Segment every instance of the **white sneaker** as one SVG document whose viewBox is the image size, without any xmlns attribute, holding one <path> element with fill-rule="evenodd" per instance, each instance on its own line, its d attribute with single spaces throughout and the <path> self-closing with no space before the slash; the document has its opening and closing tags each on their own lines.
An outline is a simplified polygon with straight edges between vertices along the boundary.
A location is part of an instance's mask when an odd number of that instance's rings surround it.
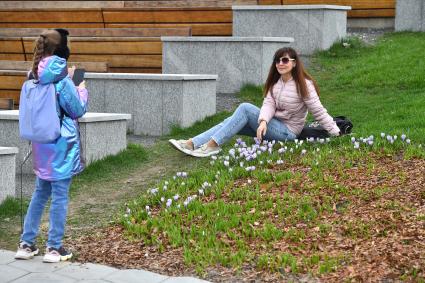
<svg viewBox="0 0 425 283">
<path fill-rule="evenodd" d="M 71 252 L 67 251 L 62 247 L 61 247 L 58 249 L 50 247 L 49 246 L 46 250 L 46 253 L 44 257 L 43 258 L 43 262 L 50 263 L 56 263 L 61 261 L 65 261 L 71 259 L 73 255 Z"/>
<path fill-rule="evenodd" d="M 39 253 L 39 249 L 34 245 L 30 245 L 24 242 L 20 242 L 18 248 L 17 252 L 15 255 L 15 259 L 20 259 L 27 260 L 32 258 Z"/>
<path fill-rule="evenodd" d="M 169 141 L 175 148 L 184 153 L 189 155 L 193 155 L 190 153 L 194 150 L 187 145 L 187 140 L 180 140 L 170 139 Z"/>
<path fill-rule="evenodd" d="M 189 154 L 195 157 L 209 157 L 209 156 L 218 154 L 221 150 L 221 148 L 219 147 L 208 147 L 206 143 L 199 148 L 195 150 L 194 150 Z"/>
</svg>

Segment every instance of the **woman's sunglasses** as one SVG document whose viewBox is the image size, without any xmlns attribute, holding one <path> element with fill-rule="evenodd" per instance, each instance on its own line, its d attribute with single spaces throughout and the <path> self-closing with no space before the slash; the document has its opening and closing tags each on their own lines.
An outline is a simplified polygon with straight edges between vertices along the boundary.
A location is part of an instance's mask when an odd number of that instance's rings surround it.
<svg viewBox="0 0 425 283">
<path fill-rule="evenodd" d="M 279 64 L 281 61 L 283 64 L 287 64 L 291 61 L 295 61 L 295 59 L 286 57 L 280 57 L 282 58 L 277 58 L 274 60 L 275 64 Z"/>
</svg>

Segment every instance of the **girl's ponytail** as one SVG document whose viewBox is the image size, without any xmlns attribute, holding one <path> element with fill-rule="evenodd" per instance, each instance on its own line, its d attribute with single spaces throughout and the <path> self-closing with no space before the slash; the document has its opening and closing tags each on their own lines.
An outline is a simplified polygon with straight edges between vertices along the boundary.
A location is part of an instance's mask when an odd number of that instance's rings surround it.
<svg viewBox="0 0 425 283">
<path fill-rule="evenodd" d="M 42 58 L 44 54 L 44 46 L 45 36 L 41 35 L 40 35 L 38 39 L 36 40 L 35 44 L 33 60 L 32 73 L 35 79 L 38 79 L 38 65 Z"/>
<path fill-rule="evenodd" d="M 33 60 L 32 73 L 35 79 L 38 79 L 38 67 L 39 63 L 44 57 L 52 55 L 59 44 L 61 39 L 60 35 L 57 31 L 53 30 L 45 30 L 41 34 L 37 39 L 35 43 L 34 53 Z"/>
</svg>

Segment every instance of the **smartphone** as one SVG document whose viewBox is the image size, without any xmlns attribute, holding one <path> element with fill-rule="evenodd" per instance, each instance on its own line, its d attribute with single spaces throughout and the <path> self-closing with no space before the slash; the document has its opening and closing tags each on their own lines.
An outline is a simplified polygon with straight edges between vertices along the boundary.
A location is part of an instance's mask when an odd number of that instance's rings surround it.
<svg viewBox="0 0 425 283">
<path fill-rule="evenodd" d="M 72 79 L 75 85 L 78 86 L 84 79 L 85 69 L 75 69 L 74 74 Z"/>
</svg>

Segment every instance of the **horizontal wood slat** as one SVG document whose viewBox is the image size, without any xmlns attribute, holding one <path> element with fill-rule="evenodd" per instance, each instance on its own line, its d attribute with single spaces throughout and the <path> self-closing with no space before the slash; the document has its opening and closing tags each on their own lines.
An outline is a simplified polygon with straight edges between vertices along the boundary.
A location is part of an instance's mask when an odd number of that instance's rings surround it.
<svg viewBox="0 0 425 283">
<path fill-rule="evenodd" d="M 0 109 L 7 110 L 13 110 L 14 108 L 14 100 L 10 98 L 0 98 Z"/>
<path fill-rule="evenodd" d="M 100 9 L 96 10 L 83 10 L 85 11 L 69 9 L 65 10 L 45 9 L 44 10 L 40 9 L 41 10 L 36 10 L 28 11 L 24 10 L 16 11 L 10 11 L 0 10 L 0 22 L 3 23 L 61 23 L 71 22 L 76 23 L 78 22 L 83 23 L 103 23 L 102 13 Z"/>
<path fill-rule="evenodd" d="M 121 67 L 116 67 L 114 68 L 110 68 L 110 72 L 119 73 L 161 73 L 162 71 L 162 69 L 158 67 L 159 68 L 140 68 L 134 67 L 136 68 L 127 67 L 129 68 Z"/>
<path fill-rule="evenodd" d="M 0 60 L 6 60 L 21 61 L 25 61 L 25 55 L 23 54 L 18 54 L 8 53 L 4 54 L 0 53 Z"/>
<path fill-rule="evenodd" d="M 76 9 L 87 8 L 124 8 L 124 1 L 0 1 L 0 9 L 17 9 L 40 8 L 72 8 Z"/>
<path fill-rule="evenodd" d="M 162 43 L 159 38 L 127 38 L 127 40 L 122 38 L 73 38 L 69 38 L 72 46 L 72 54 L 144 54 L 155 54 L 162 55 Z M 33 39 L 24 38 L 25 53 L 29 54 L 33 53 L 34 46 L 35 44 Z"/>
<path fill-rule="evenodd" d="M 21 39 L 17 38 L 18 39 L 9 39 L 11 40 L 4 39 L 0 39 L 0 53 L 23 53 L 23 48 Z"/>
<path fill-rule="evenodd" d="M 86 71 L 91 72 L 106 72 L 108 71 L 108 67 L 106 62 L 67 62 L 68 66 L 75 66 L 78 68 L 84 68 Z M 1 60 L 0 63 L 0 70 L 16 70 L 27 71 L 32 68 L 32 61 L 11 61 Z"/>
<path fill-rule="evenodd" d="M 0 83 L 1 89 L 8 90 L 17 90 L 21 89 L 23 83 L 26 79 L 25 72 L 24 74 L 16 75 L 15 76 L 9 75 L 1 75 L 0 73 Z"/>
<path fill-rule="evenodd" d="M 316 4 L 320 4 L 339 5 L 350 6 L 354 9 L 371 9 L 390 8 L 395 9 L 395 0 L 282 0 L 284 5 Z"/>
<path fill-rule="evenodd" d="M 179 27 L 157 28 L 119 28 L 121 29 L 113 28 L 72 28 L 68 29 L 69 35 L 71 37 L 147 37 L 170 36 L 191 36 L 191 30 L 188 26 L 186 27 Z M 0 28 L 0 37 L 25 37 L 38 36 L 45 29 L 41 28 Z"/>
<path fill-rule="evenodd" d="M 0 28 L 103 28 L 104 26 L 103 22 L 101 23 L 19 23 L 21 22 L 13 23 L 1 23 L 0 21 Z"/>
<path fill-rule="evenodd" d="M 121 67 L 149 67 L 162 68 L 162 55 L 106 55 L 108 54 L 102 55 L 76 55 L 71 55 L 69 59 L 71 61 L 83 62 L 87 61 L 96 62 L 108 62 L 108 68 Z M 28 54 L 27 56 L 29 60 L 32 60 L 32 55 Z"/>
<path fill-rule="evenodd" d="M 362 10 L 356 10 L 348 11 L 347 16 L 351 18 L 372 18 L 376 17 L 378 18 L 395 17 L 395 9 L 366 9 Z"/>
<path fill-rule="evenodd" d="M 129 23 L 122 23 L 106 24 L 106 28 L 123 28 L 140 27 L 144 27 L 148 28 L 153 27 L 163 28 L 168 27 L 191 27 L 191 31 L 193 36 L 232 36 L 232 22 L 229 23 L 221 23 L 189 24 L 169 24 L 171 23 L 165 24 L 157 23 L 151 24 Z"/>
<path fill-rule="evenodd" d="M 144 10 L 137 11 L 133 10 L 121 11 L 104 11 L 104 20 L 105 24 L 112 23 L 225 23 L 232 22 L 232 11 L 229 9 L 217 11 L 215 10 L 185 10 L 181 11 L 177 10 L 154 10 L 150 11 Z"/>
<path fill-rule="evenodd" d="M 0 98 L 4 98 L 13 99 L 15 105 L 19 104 L 20 90 L 8 90 L 0 89 Z"/>
</svg>

